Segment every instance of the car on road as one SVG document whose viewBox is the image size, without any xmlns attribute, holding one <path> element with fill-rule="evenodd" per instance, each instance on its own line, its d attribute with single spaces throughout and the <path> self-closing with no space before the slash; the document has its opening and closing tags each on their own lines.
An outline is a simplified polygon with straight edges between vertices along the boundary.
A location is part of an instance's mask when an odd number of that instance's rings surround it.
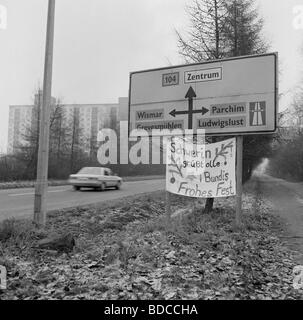
<svg viewBox="0 0 303 320">
<path fill-rule="evenodd" d="M 73 186 L 74 190 L 81 190 L 81 188 L 92 188 L 102 191 L 109 187 L 113 187 L 119 190 L 122 184 L 122 178 L 113 173 L 111 169 L 102 167 L 83 167 L 77 174 L 73 174 L 69 176 L 68 183 Z"/>
</svg>

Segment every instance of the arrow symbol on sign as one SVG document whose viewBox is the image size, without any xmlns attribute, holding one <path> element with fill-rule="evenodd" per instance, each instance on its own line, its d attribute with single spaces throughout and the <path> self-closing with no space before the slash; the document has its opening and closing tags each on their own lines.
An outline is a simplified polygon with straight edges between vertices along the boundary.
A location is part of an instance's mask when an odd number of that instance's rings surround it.
<svg viewBox="0 0 303 320">
<path fill-rule="evenodd" d="M 204 107 L 202 107 L 202 109 L 197 110 L 193 110 L 192 113 L 195 114 L 201 114 L 203 115 L 207 113 L 208 111 L 209 113 L 209 109 L 208 109 Z M 174 117 L 177 115 L 188 114 L 188 111 L 176 111 L 176 109 L 175 109 L 173 110 L 172 110 L 169 114 Z"/>
<path fill-rule="evenodd" d="M 196 94 L 191 85 L 187 93 L 186 94 L 185 98 L 188 98 L 188 129 L 192 129 L 193 119 L 193 98 L 197 97 L 196 96 Z"/>
<path fill-rule="evenodd" d="M 188 114 L 188 129 L 192 129 L 193 118 L 193 114 L 197 114 L 200 113 L 203 115 L 210 111 L 209 110 L 208 108 L 202 107 L 202 109 L 198 110 L 193 110 L 193 98 L 197 97 L 196 96 L 196 94 L 192 87 L 190 86 L 185 96 L 186 99 L 188 99 L 188 110 L 180 111 L 176 111 L 176 109 L 172 110 L 169 114 L 174 117 L 176 117 L 176 115 L 181 115 Z"/>
</svg>

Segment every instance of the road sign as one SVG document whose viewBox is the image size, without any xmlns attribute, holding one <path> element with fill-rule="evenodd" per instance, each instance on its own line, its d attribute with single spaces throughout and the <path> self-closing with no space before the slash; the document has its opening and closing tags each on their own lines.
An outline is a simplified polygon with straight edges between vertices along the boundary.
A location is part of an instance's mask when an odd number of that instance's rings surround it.
<svg viewBox="0 0 303 320">
<path fill-rule="evenodd" d="M 199 129 L 204 129 L 207 135 L 238 135 L 264 133 L 273 133 L 276 129 L 277 101 L 278 90 L 277 75 L 277 53 L 239 57 L 223 60 L 218 60 L 209 62 L 134 72 L 130 76 L 129 114 L 130 132 L 134 129 L 144 129 L 150 133 L 155 129 L 163 131 L 165 129 L 193 129 L 194 133 Z"/>
</svg>

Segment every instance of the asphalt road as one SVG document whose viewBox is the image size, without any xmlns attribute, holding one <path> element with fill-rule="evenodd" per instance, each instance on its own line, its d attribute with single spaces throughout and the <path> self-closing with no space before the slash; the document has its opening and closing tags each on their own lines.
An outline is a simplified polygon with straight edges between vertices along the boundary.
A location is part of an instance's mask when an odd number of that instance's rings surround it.
<svg viewBox="0 0 303 320">
<path fill-rule="evenodd" d="M 81 191 L 73 191 L 71 186 L 48 187 L 48 192 L 47 207 L 48 211 L 84 205 L 93 204 L 110 200 L 117 199 L 142 193 L 146 193 L 164 189 L 165 184 L 164 180 L 148 180 L 144 181 L 138 181 L 124 182 L 120 190 L 109 189 L 102 192 L 89 189 L 84 189 Z M 20 189 L 0 190 L 0 221 L 9 218 L 16 218 L 25 217 L 33 215 L 34 197 L 34 188 L 28 188 L 24 189 Z"/>
<path fill-rule="evenodd" d="M 261 184 L 261 188 L 262 196 L 270 200 L 273 206 L 273 213 L 281 217 L 285 224 L 283 230 L 279 230 L 279 235 L 289 246 L 293 250 L 298 263 L 303 265 L 303 183 L 295 183 L 271 177 L 266 175 L 263 175 L 258 177 Z"/>
</svg>

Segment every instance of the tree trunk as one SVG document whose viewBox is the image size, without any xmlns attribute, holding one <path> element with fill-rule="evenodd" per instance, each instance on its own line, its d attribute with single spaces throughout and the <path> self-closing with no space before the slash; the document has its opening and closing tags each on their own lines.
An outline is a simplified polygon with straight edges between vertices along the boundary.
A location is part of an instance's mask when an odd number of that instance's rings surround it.
<svg viewBox="0 0 303 320">
<path fill-rule="evenodd" d="M 214 16 L 215 22 L 215 31 L 216 45 L 216 49 L 215 58 L 218 59 L 219 59 L 219 50 L 220 36 L 218 20 L 218 5 L 217 0 L 215 0 L 214 4 L 215 8 L 215 18 Z M 204 213 L 209 213 L 213 210 L 214 198 L 207 198 L 204 210 Z M 215 142 L 215 138 L 211 138 L 211 142 Z"/>
<path fill-rule="evenodd" d="M 205 213 L 209 213 L 213 210 L 214 198 L 207 198 L 206 201 L 205 205 L 204 210 L 203 212 Z M 211 137 L 213 138 L 210 138 L 210 142 L 212 143 L 216 142 L 216 138 L 215 137 Z"/>
<path fill-rule="evenodd" d="M 207 197 L 205 206 L 204 211 L 204 213 L 208 214 L 209 213 L 213 210 L 214 198 L 208 198 Z"/>
<path fill-rule="evenodd" d="M 218 20 L 218 7 L 217 0 L 215 0 L 214 5 L 215 3 L 215 30 L 216 46 L 216 59 L 219 59 L 219 50 L 220 36 Z"/>
</svg>

